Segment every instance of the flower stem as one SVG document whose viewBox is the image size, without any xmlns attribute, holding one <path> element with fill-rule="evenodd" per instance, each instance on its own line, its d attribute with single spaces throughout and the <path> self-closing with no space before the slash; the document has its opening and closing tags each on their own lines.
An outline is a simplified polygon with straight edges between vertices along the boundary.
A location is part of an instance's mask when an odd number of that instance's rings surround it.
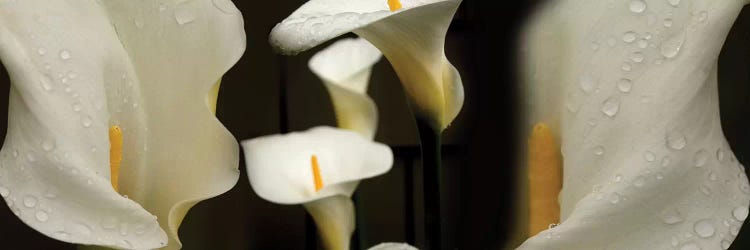
<svg viewBox="0 0 750 250">
<path fill-rule="evenodd" d="M 423 176 L 424 214 L 426 247 L 423 249 L 442 249 L 441 212 L 440 206 L 441 176 L 441 134 L 439 130 L 434 128 L 424 119 L 417 118 L 416 121 L 419 132 L 420 143 L 422 156 Z"/>
</svg>

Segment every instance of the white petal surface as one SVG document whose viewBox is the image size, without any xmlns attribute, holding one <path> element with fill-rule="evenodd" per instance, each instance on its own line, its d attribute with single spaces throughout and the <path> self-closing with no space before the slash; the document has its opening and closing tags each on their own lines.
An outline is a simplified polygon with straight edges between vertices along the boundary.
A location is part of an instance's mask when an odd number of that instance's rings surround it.
<svg viewBox="0 0 750 250">
<path fill-rule="evenodd" d="M 378 117 L 377 108 L 374 102 L 367 94 L 367 89 L 373 65 L 382 58 L 380 51 L 365 40 L 360 38 L 356 39 L 347 38 L 339 41 L 312 57 L 308 64 L 310 68 L 324 83 L 331 97 L 339 127 L 356 131 L 368 138 L 374 138 L 377 127 Z"/>
<path fill-rule="evenodd" d="M 562 224 L 530 239 L 519 249 L 726 249 L 737 234 L 750 202 L 750 187 L 744 169 L 734 157 L 722 133 L 719 117 L 716 70 L 718 56 L 725 37 L 745 1 L 684 0 L 680 1 L 650 1 L 644 6 L 641 1 L 591 1 L 559 1 L 545 8 L 527 30 L 525 41 L 529 45 L 526 64 L 530 90 L 552 88 L 561 93 L 559 98 L 544 98 L 544 91 L 529 91 L 534 96 L 531 113 L 534 121 L 560 121 L 564 161 L 564 186 L 561 194 Z"/>
<path fill-rule="evenodd" d="M 50 237 L 67 242 L 125 248 L 159 248 L 167 243 L 166 235 L 152 215 L 135 202 L 116 193 L 110 183 L 108 127 L 112 124 L 120 124 L 125 134 L 125 158 L 123 162 L 127 167 L 143 165 L 132 156 L 142 153 L 144 122 L 141 106 L 122 105 L 122 95 L 127 95 L 135 103 L 140 99 L 137 79 L 127 84 L 136 74 L 105 12 L 95 2 L 83 1 L 65 2 L 32 1 L 10 2 L 0 2 L 0 58 L 10 74 L 12 84 L 9 105 L 9 128 L 0 156 L 0 193 L 19 218 L 34 229 Z"/>
<path fill-rule="evenodd" d="M 243 54 L 246 43 L 242 16 L 230 0 L 196 0 L 192 1 L 172 0 L 159 2 L 123 0 L 110 0 L 101 2 L 107 10 L 124 46 L 132 61 L 141 84 L 147 122 L 148 147 L 144 157 L 147 167 L 127 170 L 121 178 L 124 182 L 123 191 L 159 217 L 161 224 L 170 236 L 170 248 L 180 248 L 177 232 L 179 225 L 189 209 L 199 201 L 222 194 L 235 185 L 239 177 L 239 148 L 234 138 L 213 115 L 206 102 L 206 97 L 210 90 L 221 77 Z"/>
<path fill-rule="evenodd" d="M 317 127 L 304 132 L 291 133 L 286 135 L 274 135 L 257 138 L 242 142 L 245 155 L 248 173 L 253 190 L 261 197 L 269 201 L 282 204 L 299 204 L 327 197 L 338 195 L 350 197 L 356 187 L 357 181 L 386 173 L 393 165 L 393 156 L 390 148 L 385 145 L 374 142 L 352 131 L 327 127 Z M 318 193 L 315 190 L 311 161 L 313 155 L 317 158 L 324 187 Z"/>
<path fill-rule="evenodd" d="M 283 53 L 293 54 L 306 50 L 344 33 L 354 32 L 372 43 L 388 58 L 402 82 L 416 110 L 417 115 L 429 120 L 435 128 L 441 130 L 448 126 L 457 115 L 463 104 L 464 93 L 460 75 L 445 57 L 444 50 L 444 40 L 451 21 L 461 1 L 457 0 L 428 1 L 410 0 L 401 1 L 403 8 L 392 13 L 388 8 L 387 1 L 367 0 L 313 0 L 306 3 L 271 31 L 270 42 Z"/>
<path fill-rule="evenodd" d="M 3 147 L 0 183 L 11 206 L 27 224 L 46 235 L 68 242 L 124 248 L 157 248 L 169 244 L 169 248 L 179 248 L 177 228 L 189 207 L 201 200 L 224 192 L 233 186 L 238 178 L 238 150 L 236 142 L 211 113 L 206 104 L 206 96 L 210 88 L 243 52 L 245 41 L 241 17 L 230 1 L 209 0 L 181 2 L 124 1 L 3 1 L 1 7 L 3 21 L 0 28 L 1 59 L 11 75 L 12 85 L 9 132 Z M 122 126 L 124 140 L 122 168 L 120 174 L 120 192 L 130 200 L 112 190 L 110 183 L 108 127 L 112 125 Z M 163 231 L 149 212 L 158 216 Z"/>
</svg>

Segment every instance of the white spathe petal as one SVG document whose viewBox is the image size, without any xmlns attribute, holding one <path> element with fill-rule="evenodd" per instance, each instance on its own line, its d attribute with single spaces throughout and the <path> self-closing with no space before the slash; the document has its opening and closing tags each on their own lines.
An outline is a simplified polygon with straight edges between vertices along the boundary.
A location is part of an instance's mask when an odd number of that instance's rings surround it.
<svg viewBox="0 0 750 250">
<path fill-rule="evenodd" d="M 239 149 L 236 141 L 212 113 L 206 103 L 206 97 L 210 90 L 226 71 L 239 60 L 245 49 L 246 41 L 242 16 L 230 0 L 198 0 L 190 1 L 172 0 L 156 3 L 125 0 L 111 0 L 100 3 L 107 9 L 124 48 L 129 54 L 140 82 L 147 129 L 148 147 L 144 154 L 145 164 L 143 168 L 129 169 L 124 166 L 122 191 L 159 217 L 160 222 L 170 236 L 169 248 L 180 248 L 177 230 L 188 210 L 199 201 L 222 194 L 235 185 L 239 177 Z"/>
<path fill-rule="evenodd" d="M 95 2 L 69 2 L 24 1 L 0 3 L 0 58 L 9 73 L 12 84 L 9 105 L 9 129 L 0 156 L 0 193 L 19 218 L 34 229 L 52 238 L 73 243 L 102 245 L 119 248 L 157 248 L 167 244 L 167 238 L 154 217 L 137 203 L 115 192 L 110 183 L 108 127 L 114 123 L 120 124 L 126 134 L 126 158 L 122 161 L 128 166 L 139 166 L 143 164 L 131 156 L 138 153 L 144 140 L 135 132 L 142 131 L 143 117 L 137 108 L 122 105 L 122 96 L 115 96 L 115 92 L 137 99 L 137 82 L 130 87 L 122 78 L 136 75 L 107 16 Z"/>
<path fill-rule="evenodd" d="M 610 6 L 606 1 L 559 1 L 545 9 L 527 31 L 527 39 L 547 38 L 547 42 L 531 42 L 527 62 L 528 88 L 553 87 L 562 98 L 539 99 L 544 95 L 536 94 L 532 106 L 545 110 L 533 110 L 535 122 L 547 119 L 560 122 L 564 160 L 564 185 L 560 196 L 562 224 L 529 239 L 520 249 L 667 249 L 677 247 L 691 247 L 706 249 L 718 249 L 731 243 L 745 219 L 743 215 L 750 202 L 750 187 L 742 166 L 734 157 L 721 131 L 717 89 L 717 61 L 724 39 L 743 5 L 741 1 L 682 0 L 676 8 L 668 2 L 649 2 L 644 13 L 626 3 Z M 650 22 L 649 15 L 671 18 L 666 26 L 659 20 Z M 552 46 L 559 51 L 545 55 L 539 51 L 553 51 Z"/>
<path fill-rule="evenodd" d="M 261 197 L 269 201 L 282 204 L 299 204 L 336 195 L 351 196 L 359 180 L 373 177 L 387 172 L 393 165 L 393 156 L 389 147 L 371 140 L 351 131 L 327 127 L 317 127 L 304 132 L 291 133 L 286 135 L 274 135 L 257 138 L 242 142 L 245 155 L 248 173 L 253 190 Z M 317 159 L 324 187 L 319 192 L 315 192 L 314 179 L 311 162 L 314 155 Z"/>
<path fill-rule="evenodd" d="M 284 53 L 291 54 L 301 52 L 344 33 L 353 32 L 366 39 L 378 48 L 390 62 L 397 73 L 420 119 L 427 119 L 435 129 L 441 130 L 445 128 L 455 119 L 463 104 L 464 94 L 460 75 L 445 57 L 444 48 L 445 37 L 453 16 L 461 2 L 460 0 L 426 1 L 401 1 L 404 7 L 400 10 L 393 12 L 389 11 L 386 1 L 360 0 L 355 1 L 337 0 L 313 0 L 306 3 L 271 31 L 270 43 Z"/>
<path fill-rule="evenodd" d="M 377 245 L 370 248 L 368 249 L 371 250 L 418 250 L 418 248 L 412 246 L 406 243 L 382 243 Z"/>
<path fill-rule="evenodd" d="M 339 41 L 315 55 L 309 62 L 309 67 L 324 83 L 331 97 L 338 123 L 338 127 L 356 131 L 368 138 L 373 138 L 377 128 L 378 117 L 377 108 L 374 102 L 367 94 L 367 89 L 373 65 L 382 58 L 380 51 L 365 40 L 360 38 L 356 39 L 347 38 Z"/>
<path fill-rule="evenodd" d="M 348 196 L 336 195 L 305 203 L 304 207 L 313 218 L 315 222 L 322 240 L 322 244 L 324 248 L 334 250 L 339 249 L 343 250 L 350 249 L 351 236 L 356 226 L 356 220 L 355 216 L 354 205 L 352 201 Z"/>
</svg>

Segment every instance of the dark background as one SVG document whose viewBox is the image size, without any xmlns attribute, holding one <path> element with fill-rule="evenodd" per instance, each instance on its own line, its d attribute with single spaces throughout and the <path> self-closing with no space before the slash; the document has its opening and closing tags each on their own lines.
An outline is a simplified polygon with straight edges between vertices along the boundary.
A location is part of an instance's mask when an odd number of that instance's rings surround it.
<svg viewBox="0 0 750 250">
<path fill-rule="evenodd" d="M 515 60 L 517 52 L 515 42 L 520 25 L 536 1 L 496 1 L 464 0 L 449 31 L 446 43 L 446 55 L 462 74 L 466 94 L 466 102 L 454 125 L 445 132 L 443 209 L 444 249 L 502 249 L 510 236 L 514 216 L 513 207 L 516 191 L 516 162 L 521 128 L 516 126 L 521 118 Z M 264 135 L 305 129 L 319 125 L 336 125 L 332 108 L 323 84 L 306 68 L 308 59 L 323 46 L 294 57 L 276 55 L 267 43 L 267 36 L 273 26 L 306 1 L 300 0 L 268 1 L 264 2 L 235 0 L 235 4 L 243 12 L 248 40 L 247 51 L 242 59 L 223 79 L 217 112 L 218 117 L 237 139 L 243 140 Z M 362 182 L 356 194 L 359 209 L 358 220 L 367 227 L 353 239 L 353 247 L 365 249 L 381 242 L 414 242 L 418 247 L 423 245 L 421 172 L 417 134 L 398 79 L 386 59 L 375 65 L 369 92 L 379 107 L 380 123 L 376 140 L 392 145 L 396 158 L 394 168 L 387 174 Z M 241 161 L 242 175 L 237 185 L 225 194 L 198 204 L 188 214 L 180 229 L 180 235 L 186 249 L 317 249 L 315 230 L 302 206 L 284 206 L 266 202 L 252 192 Z M 747 164 L 750 153 L 750 87 L 750 11 L 746 8 L 732 32 L 722 55 L 719 69 L 722 120 L 725 133 L 739 160 Z M 0 249 L 75 249 L 74 245 L 57 242 L 39 234 L 22 223 L 4 206 L 0 206 Z M 732 249 L 746 249 L 750 244 L 750 233 L 744 228 Z M 0 98 L 7 100 L 9 85 L 7 73 L 0 73 Z M 7 101 L 0 104 L 0 124 L 7 124 Z M 6 126 L 0 126 L 0 134 L 5 135 Z"/>
</svg>

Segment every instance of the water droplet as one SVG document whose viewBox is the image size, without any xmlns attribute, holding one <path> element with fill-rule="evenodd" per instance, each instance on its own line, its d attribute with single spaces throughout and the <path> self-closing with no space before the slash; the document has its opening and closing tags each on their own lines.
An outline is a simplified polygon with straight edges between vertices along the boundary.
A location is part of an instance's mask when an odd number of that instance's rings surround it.
<svg viewBox="0 0 750 250">
<path fill-rule="evenodd" d="M 693 160 L 694 166 L 699 167 L 701 167 L 705 165 L 708 159 L 708 154 L 706 150 L 702 149 L 695 153 Z"/>
<path fill-rule="evenodd" d="M 85 127 L 87 128 L 92 126 L 93 121 L 92 121 L 90 116 L 84 116 L 81 121 L 81 124 Z"/>
<path fill-rule="evenodd" d="M 121 223 L 119 228 L 119 232 L 121 236 L 125 236 L 127 235 L 129 231 L 128 230 L 129 225 L 128 224 L 123 222 L 124 223 Z"/>
<path fill-rule="evenodd" d="M 609 202 L 612 204 L 616 204 L 620 202 L 621 198 L 621 197 L 617 192 L 610 194 L 609 198 Z"/>
<path fill-rule="evenodd" d="M 656 156 L 655 155 L 653 152 L 649 151 L 645 151 L 643 155 L 644 159 L 649 162 L 653 162 L 654 161 Z"/>
<path fill-rule="evenodd" d="M 680 4 L 680 0 L 667 0 L 667 1 L 670 5 L 675 7 L 679 5 Z"/>
<path fill-rule="evenodd" d="M 746 206 L 740 206 L 736 208 L 732 211 L 732 213 L 733 217 L 737 220 L 741 222 L 745 221 L 745 220 L 748 216 L 748 207 Z"/>
<path fill-rule="evenodd" d="M 623 63 L 621 67 L 622 70 L 626 72 L 630 72 L 632 69 L 632 65 L 628 63 Z"/>
<path fill-rule="evenodd" d="M 36 157 L 33 152 L 28 152 L 26 155 L 27 160 L 30 162 L 34 162 L 36 161 Z"/>
<path fill-rule="evenodd" d="M 43 78 L 40 78 L 39 82 L 42 89 L 49 92 L 50 90 L 51 92 L 54 88 L 50 80 L 46 77 L 41 77 Z"/>
<path fill-rule="evenodd" d="M 100 223 L 102 228 L 107 230 L 111 230 L 116 228 L 118 221 L 119 220 L 115 217 L 110 216 L 101 220 Z"/>
<path fill-rule="evenodd" d="M 73 111 L 77 112 L 81 111 L 82 107 L 80 103 L 79 102 L 75 102 L 71 105 L 73 110 Z"/>
<path fill-rule="evenodd" d="M 14 149 L 12 153 L 13 157 L 16 158 L 19 156 L 18 150 Z"/>
<path fill-rule="evenodd" d="M 647 4 L 642 0 L 632 0 L 629 5 L 629 8 L 631 12 L 636 13 L 642 13 L 646 10 L 647 6 Z"/>
<path fill-rule="evenodd" d="M 662 219 L 665 224 L 672 225 L 682 222 L 684 219 L 681 213 L 676 210 L 670 210 L 663 214 Z"/>
<path fill-rule="evenodd" d="M 7 198 L 9 196 L 10 192 L 10 190 L 2 186 L 0 186 L 0 196 L 4 197 L 2 198 Z"/>
<path fill-rule="evenodd" d="M 599 156 L 603 155 L 605 151 L 604 147 L 600 146 L 598 146 L 594 148 L 594 154 L 598 156 Z"/>
<path fill-rule="evenodd" d="M 637 176 L 633 181 L 633 184 L 634 186 L 639 188 L 644 186 L 645 184 L 645 178 L 641 176 Z"/>
<path fill-rule="evenodd" d="M 624 93 L 628 93 L 631 91 L 633 84 L 631 80 L 626 78 L 623 78 L 617 81 L 617 86 L 620 91 Z"/>
<path fill-rule="evenodd" d="M 681 33 L 671 37 L 663 42 L 661 43 L 660 51 L 663 56 L 667 58 L 673 58 L 678 55 L 684 43 L 685 37 L 685 32 L 681 32 Z"/>
<path fill-rule="evenodd" d="M 636 33 L 632 31 L 627 31 L 629 32 L 624 33 L 622 39 L 624 42 L 629 43 L 630 43 L 636 40 L 637 36 L 637 34 Z"/>
<path fill-rule="evenodd" d="M 610 117 L 614 117 L 619 111 L 620 107 L 620 102 L 619 98 L 615 97 L 610 97 L 604 101 L 601 111 L 606 115 Z"/>
<path fill-rule="evenodd" d="M 664 178 L 664 177 L 662 173 L 657 173 L 656 175 L 656 179 L 659 180 L 665 179 Z"/>
<path fill-rule="evenodd" d="M 725 157 L 725 153 L 724 153 L 723 149 L 719 148 L 718 150 L 717 148 L 716 156 L 717 160 L 721 162 L 722 161 L 723 161 Z"/>
<path fill-rule="evenodd" d="M 47 51 L 47 49 L 42 47 L 41 47 L 37 49 L 37 53 L 41 56 L 42 56 L 46 55 Z"/>
<path fill-rule="evenodd" d="M 634 62 L 639 63 L 643 62 L 645 58 L 644 59 L 644 55 L 640 52 L 634 52 L 631 56 L 631 60 Z"/>
<path fill-rule="evenodd" d="M 59 55 L 60 59 L 65 60 L 69 60 L 71 57 L 71 55 L 69 51 L 67 50 L 61 50 L 59 53 Z"/>
<path fill-rule="evenodd" d="M 36 197 L 29 195 L 28 195 L 23 198 L 23 202 L 24 206 L 28 208 L 32 208 L 36 206 L 38 201 Z"/>
<path fill-rule="evenodd" d="M 77 223 L 73 225 L 73 233 L 82 235 L 86 237 L 90 237 L 92 233 L 91 227 L 85 224 L 81 223 Z"/>
<path fill-rule="evenodd" d="M 664 27 L 667 27 L 668 28 L 673 26 L 673 19 L 669 18 L 665 18 L 667 19 L 664 19 L 663 23 Z"/>
<path fill-rule="evenodd" d="M 597 84 L 596 83 L 589 75 L 585 74 L 580 77 L 579 82 L 580 87 L 583 91 L 587 93 L 591 93 L 596 87 Z"/>
<path fill-rule="evenodd" d="M 701 11 L 699 14 L 698 21 L 701 22 L 705 22 L 707 20 L 708 16 L 708 15 L 707 11 Z"/>
<path fill-rule="evenodd" d="M 686 138 L 681 132 L 674 130 L 669 132 L 668 132 L 666 136 L 666 143 L 669 148 L 676 150 L 681 150 L 686 146 L 687 142 Z"/>
<path fill-rule="evenodd" d="M 709 196 L 711 195 L 711 191 L 709 187 L 705 185 L 701 185 L 700 190 L 704 195 Z"/>
<path fill-rule="evenodd" d="M 196 17 L 196 15 L 193 9 L 188 7 L 189 6 L 178 6 L 174 11 L 174 15 L 176 22 L 180 25 L 184 25 L 190 23 L 194 21 Z"/>
<path fill-rule="evenodd" d="M 42 144 L 42 146 L 43 150 L 48 151 L 52 151 L 55 147 L 55 142 L 50 140 L 45 140 Z"/>
<path fill-rule="evenodd" d="M 237 13 L 237 10 L 234 5 L 230 0 L 213 0 L 212 2 L 215 7 L 223 13 L 231 15 Z"/>
<path fill-rule="evenodd" d="M 694 224 L 694 230 L 698 236 L 702 237 L 703 238 L 708 238 L 714 235 L 715 231 L 715 229 L 711 222 L 712 221 L 708 219 L 704 219 L 699 221 Z"/>
<path fill-rule="evenodd" d="M 739 228 L 737 226 L 734 226 L 730 227 L 730 234 L 734 236 L 737 236 L 739 232 Z"/>
<path fill-rule="evenodd" d="M 144 225 L 136 225 L 134 228 L 134 233 L 137 235 L 141 235 L 145 233 L 146 229 Z"/>
<path fill-rule="evenodd" d="M 143 28 L 144 26 L 144 25 L 143 21 L 138 19 L 134 19 L 133 22 L 135 26 L 139 29 Z"/>
<path fill-rule="evenodd" d="M 618 183 L 621 182 L 623 177 L 621 176 L 623 175 L 618 174 L 614 177 L 614 181 Z"/>
<path fill-rule="evenodd" d="M 62 231 L 58 231 L 53 234 L 56 239 L 62 240 L 66 240 L 71 236 L 66 232 Z"/>
<path fill-rule="evenodd" d="M 49 219 L 48 214 L 44 211 L 37 211 L 35 215 L 36 219 L 41 222 L 45 222 Z"/>
</svg>

